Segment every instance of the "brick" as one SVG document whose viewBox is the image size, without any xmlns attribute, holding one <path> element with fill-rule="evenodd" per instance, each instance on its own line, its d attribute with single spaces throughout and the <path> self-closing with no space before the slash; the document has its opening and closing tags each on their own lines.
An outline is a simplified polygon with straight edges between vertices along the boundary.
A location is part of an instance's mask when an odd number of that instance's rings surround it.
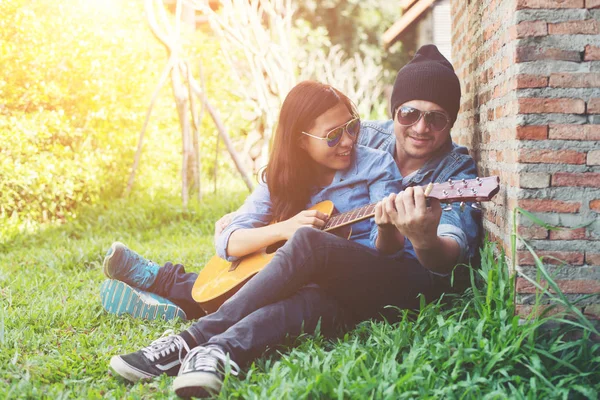
<svg viewBox="0 0 600 400">
<path fill-rule="evenodd" d="M 599 212 L 600 212 L 600 199 L 594 199 L 596 200 L 591 200 L 589 203 L 589 208 L 594 211 Z"/>
<path fill-rule="evenodd" d="M 551 186 L 562 186 L 591 187 L 600 187 L 600 173 L 576 173 L 558 172 L 553 174 L 551 181 Z"/>
<path fill-rule="evenodd" d="M 587 106 L 587 113 L 590 114 L 600 114 L 600 98 L 591 98 L 588 103 Z"/>
<path fill-rule="evenodd" d="M 559 251 L 542 251 L 540 250 L 535 252 L 539 258 L 545 257 L 541 260 L 545 264 L 549 264 L 560 265 L 564 263 L 572 265 L 583 265 L 584 257 L 583 253 L 579 252 Z M 529 251 L 522 250 L 517 252 L 518 264 L 522 266 L 527 265 L 536 265 L 533 257 Z"/>
<path fill-rule="evenodd" d="M 515 39 L 518 38 L 544 36 L 548 34 L 548 24 L 544 21 L 524 21 L 520 23 L 511 27 L 511 37 Z"/>
<path fill-rule="evenodd" d="M 600 125 L 550 125 L 549 130 L 549 139 L 570 140 L 600 140 Z"/>
<path fill-rule="evenodd" d="M 594 151 L 590 151 L 587 156 L 587 165 L 600 165 L 600 150 L 592 150 Z"/>
<path fill-rule="evenodd" d="M 518 230 L 519 235 L 524 239 L 548 239 L 548 230 L 542 227 L 538 226 L 532 226 L 530 227 L 519 225 Z"/>
<path fill-rule="evenodd" d="M 522 188 L 545 188 L 550 186 L 550 174 L 546 173 L 521 173 L 519 177 L 519 186 Z"/>
<path fill-rule="evenodd" d="M 585 0 L 585 8 L 590 9 L 596 8 L 600 8 L 600 0 Z"/>
<path fill-rule="evenodd" d="M 517 10 L 528 8 L 540 9 L 541 8 L 553 9 L 572 8 L 584 8 L 584 0 L 517 0 L 516 5 Z"/>
<path fill-rule="evenodd" d="M 516 76 L 516 89 L 530 88 L 534 88 L 547 87 L 549 79 L 547 76 L 535 75 L 524 74 L 520 74 Z"/>
<path fill-rule="evenodd" d="M 591 88 L 600 87 L 600 73 L 557 73 L 551 75 L 549 79 L 549 87 L 580 88 Z"/>
<path fill-rule="evenodd" d="M 588 34 L 590 35 L 598 33 L 598 25 L 596 19 L 587 19 L 589 20 L 569 21 L 568 22 L 552 23 L 548 24 L 548 33 L 551 34 L 559 35 L 568 34 L 566 35 L 575 34 Z"/>
<path fill-rule="evenodd" d="M 585 257 L 585 261 L 587 265 L 600 265 L 600 253 L 590 253 L 586 252 Z"/>
<path fill-rule="evenodd" d="M 546 310 L 552 306 L 548 305 L 538 305 L 537 307 L 530 305 L 515 305 L 515 311 L 516 315 L 523 316 L 521 317 L 527 318 L 531 316 L 535 317 L 539 316 Z M 554 315 L 565 312 L 565 308 L 561 306 L 555 306 L 545 313 L 543 314 L 546 316 Z"/>
<path fill-rule="evenodd" d="M 548 126 L 517 126 L 516 133 L 516 138 L 520 140 L 544 140 L 548 138 Z"/>
<path fill-rule="evenodd" d="M 566 113 L 581 114 L 585 113 L 585 103 L 582 99 L 562 98 L 518 98 L 518 112 L 526 114 L 537 113 Z"/>
<path fill-rule="evenodd" d="M 549 236 L 550 240 L 582 240 L 587 239 L 587 233 L 586 228 L 579 228 L 575 229 L 563 229 L 552 231 L 550 231 Z"/>
<path fill-rule="evenodd" d="M 516 48 L 515 58 L 515 62 L 519 63 L 532 61 L 545 60 L 552 60 L 573 61 L 577 62 L 581 61 L 581 56 L 580 52 L 572 50 L 566 50 L 554 48 L 527 46 L 520 46 Z"/>
<path fill-rule="evenodd" d="M 587 61 L 591 61 L 600 60 L 600 47 L 598 47 L 590 45 L 586 45 L 585 48 L 584 60 Z"/>
<path fill-rule="evenodd" d="M 555 280 L 555 282 L 563 293 L 592 294 L 600 291 L 600 282 L 596 280 Z M 518 276 L 516 284 L 516 291 L 519 293 L 535 293 L 539 290 L 534 285 L 526 279 Z M 548 287 L 548 282 L 542 279 L 539 283 L 541 287 Z M 551 293 L 556 293 L 553 289 L 549 289 Z"/>
<path fill-rule="evenodd" d="M 494 89 L 492 93 L 491 98 L 500 98 L 505 96 L 507 92 L 507 89 L 505 84 L 498 84 Z M 489 97 L 486 97 L 486 103 L 489 99 Z M 489 91 L 484 94 L 489 95 Z M 480 100 L 480 104 L 482 103 Z"/>
<path fill-rule="evenodd" d="M 542 199 L 519 199 L 518 204 L 523 209 L 533 212 L 549 212 L 572 213 L 579 212 L 581 206 L 581 202 L 567 202 L 558 200 Z"/>
<path fill-rule="evenodd" d="M 586 306 L 583 310 L 583 314 L 587 317 L 591 319 L 599 320 L 600 318 L 600 304 L 593 304 Z"/>
<path fill-rule="evenodd" d="M 544 149 L 540 150 L 536 149 L 520 149 L 518 161 L 522 163 L 543 163 L 554 164 L 558 163 L 563 164 L 574 164 L 576 165 L 585 164 L 586 160 L 586 153 L 580 152 L 573 150 L 556 150 Z"/>
</svg>

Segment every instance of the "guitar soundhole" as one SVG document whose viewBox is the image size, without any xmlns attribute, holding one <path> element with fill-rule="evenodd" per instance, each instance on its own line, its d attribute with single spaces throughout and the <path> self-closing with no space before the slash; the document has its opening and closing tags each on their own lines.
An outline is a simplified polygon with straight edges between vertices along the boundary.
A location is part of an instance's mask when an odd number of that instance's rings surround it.
<svg viewBox="0 0 600 400">
<path fill-rule="evenodd" d="M 266 247 L 265 251 L 267 254 L 271 254 L 278 250 L 278 249 L 284 245 L 286 241 L 279 241 L 281 242 L 277 242 Z"/>
</svg>

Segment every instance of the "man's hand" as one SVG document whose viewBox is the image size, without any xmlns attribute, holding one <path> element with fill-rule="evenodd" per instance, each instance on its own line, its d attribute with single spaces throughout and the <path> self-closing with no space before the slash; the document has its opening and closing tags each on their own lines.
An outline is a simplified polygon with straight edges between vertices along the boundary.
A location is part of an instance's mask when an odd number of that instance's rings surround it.
<svg viewBox="0 0 600 400">
<path fill-rule="evenodd" d="M 378 226 L 378 233 L 375 245 L 379 251 L 385 254 L 392 254 L 400 250 L 404 247 L 404 237 L 396 227 L 394 224 L 394 220 L 391 214 L 396 214 L 395 202 L 397 195 L 394 192 L 376 204 L 375 209 L 375 222 Z"/>
<path fill-rule="evenodd" d="M 394 202 L 395 209 L 388 213 L 398 231 L 411 241 L 417 257 L 419 261 L 424 267 L 436 272 L 445 274 L 450 272 L 458 260 L 460 253 L 460 247 L 454 239 L 445 237 L 438 237 L 437 230 L 442 212 L 439 200 L 430 197 L 430 206 L 428 207 L 423 188 L 419 187 L 410 187 L 396 196 Z"/>
<path fill-rule="evenodd" d="M 375 208 L 375 212 L 374 221 L 378 226 L 379 230 L 388 230 L 395 229 L 394 221 L 391 215 L 392 212 L 395 212 L 395 200 L 397 196 L 394 192 L 376 204 Z"/>
<path fill-rule="evenodd" d="M 409 187 L 404 191 L 399 193 L 394 199 L 395 210 L 390 210 L 389 213 L 393 223 L 400 232 L 411 241 L 415 249 L 425 249 L 436 245 L 437 241 L 437 230 L 440 220 L 442 211 L 439 201 L 433 198 L 430 199 L 430 207 L 427 207 L 427 203 L 423 188 L 419 187 Z"/>
</svg>

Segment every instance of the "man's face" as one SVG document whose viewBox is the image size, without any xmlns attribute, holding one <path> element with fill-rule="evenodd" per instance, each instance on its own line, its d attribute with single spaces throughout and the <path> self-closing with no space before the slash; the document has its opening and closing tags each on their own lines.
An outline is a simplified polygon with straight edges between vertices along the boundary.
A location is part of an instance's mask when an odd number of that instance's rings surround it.
<svg viewBox="0 0 600 400">
<path fill-rule="evenodd" d="M 403 126 L 398 122 L 397 113 L 394 116 L 394 129 L 396 137 L 397 149 L 398 154 L 407 157 L 426 160 L 438 151 L 450 138 L 450 121 L 443 130 L 437 131 L 431 126 L 435 124 L 428 124 L 424 115 L 414 124 L 410 126 Z M 410 107 L 422 111 L 435 111 L 440 112 L 448 116 L 447 112 L 443 108 L 432 102 L 421 100 L 412 100 L 403 104 L 398 108 L 405 107 Z"/>
</svg>

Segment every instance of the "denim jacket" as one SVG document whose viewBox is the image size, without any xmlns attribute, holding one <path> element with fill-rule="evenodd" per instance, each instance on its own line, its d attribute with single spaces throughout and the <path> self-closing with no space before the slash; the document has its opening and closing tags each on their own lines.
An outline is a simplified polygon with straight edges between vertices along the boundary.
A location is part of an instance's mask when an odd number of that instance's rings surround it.
<svg viewBox="0 0 600 400">
<path fill-rule="evenodd" d="M 326 200 L 332 200 L 338 212 L 346 212 L 368 204 L 375 203 L 390 194 L 400 191 L 400 174 L 392 156 L 386 152 L 373 149 L 358 145 L 354 151 L 351 165 L 345 170 L 337 171 L 330 185 L 324 187 L 316 188 L 311 196 L 306 208 Z M 230 236 L 235 230 L 261 227 L 269 224 L 272 219 L 272 206 L 268 187 L 263 181 L 246 200 L 231 222 L 218 237 L 215 242 L 217 253 L 220 257 L 229 261 L 236 261 L 236 257 L 227 254 L 227 248 Z M 374 249 L 377 233 L 377 227 L 372 218 L 352 225 L 351 240 Z"/>
<path fill-rule="evenodd" d="M 432 182 L 441 183 L 451 179 L 455 181 L 465 179 L 473 179 L 478 176 L 475 163 L 465 147 L 459 146 L 452 142 L 449 143 L 434 156 L 420 169 L 402 181 L 402 189 L 412 186 L 422 186 Z M 469 263 L 472 258 L 476 256 L 480 243 L 482 228 L 481 217 L 481 211 L 473 208 L 469 202 L 462 212 L 457 204 L 454 204 L 451 211 L 443 211 L 438 229 L 438 235 L 452 238 L 458 242 L 461 251 L 458 263 Z M 386 121 L 362 121 L 361 129 L 358 140 L 359 144 L 388 152 L 394 157 L 396 149 L 396 143 L 392 120 Z M 409 240 L 405 240 L 405 255 L 409 254 L 416 258 L 413 247 Z"/>
</svg>

